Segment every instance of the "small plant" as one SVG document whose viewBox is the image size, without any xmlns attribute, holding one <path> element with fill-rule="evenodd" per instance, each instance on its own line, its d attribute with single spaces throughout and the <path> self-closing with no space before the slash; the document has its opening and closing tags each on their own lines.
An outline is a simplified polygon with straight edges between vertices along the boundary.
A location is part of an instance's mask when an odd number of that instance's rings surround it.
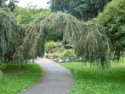
<svg viewBox="0 0 125 94">
<path fill-rule="evenodd" d="M 50 42 L 46 42 L 45 46 L 45 50 L 49 51 L 50 50 L 56 47 L 57 45 L 57 43 L 53 41 L 48 41 Z"/>
<path fill-rule="evenodd" d="M 70 50 L 66 50 L 63 52 L 63 56 L 66 58 L 69 58 L 74 57 L 74 52 L 71 48 Z"/>
</svg>

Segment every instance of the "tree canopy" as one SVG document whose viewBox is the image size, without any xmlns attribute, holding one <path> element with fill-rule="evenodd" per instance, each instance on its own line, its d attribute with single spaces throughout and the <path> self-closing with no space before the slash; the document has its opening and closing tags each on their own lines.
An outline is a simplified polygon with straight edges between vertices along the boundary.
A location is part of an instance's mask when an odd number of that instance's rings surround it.
<svg viewBox="0 0 125 94">
<path fill-rule="evenodd" d="M 101 26 L 94 24 L 96 23 L 91 22 L 87 23 L 87 24 L 80 21 L 76 18 L 75 17 L 70 15 L 70 14 L 60 12 L 58 13 L 54 13 L 45 17 L 42 17 L 35 20 L 30 26 L 27 30 L 25 37 L 22 44 L 16 51 L 13 57 L 16 59 L 23 60 L 34 58 L 37 56 L 42 56 L 44 53 L 44 46 L 45 40 L 47 36 L 48 31 L 53 30 L 56 32 L 63 32 L 63 41 L 66 41 L 74 45 L 76 50 L 76 53 L 81 57 L 87 61 L 91 62 L 98 61 L 102 63 L 100 64 L 108 63 L 104 61 L 108 60 L 107 59 L 107 55 L 108 56 L 110 52 L 109 41 L 104 32 L 106 30 Z M 91 40 L 94 39 L 94 41 Z"/>
<path fill-rule="evenodd" d="M 1 46 L 0 51 L 1 58 L 5 58 L 6 55 L 8 60 L 9 59 L 10 59 L 8 56 L 11 56 L 11 59 L 23 61 L 29 59 L 34 58 L 37 56 L 42 56 L 44 53 L 44 45 L 46 40 L 51 32 L 54 32 L 55 35 L 62 34 L 63 36 L 63 41 L 69 42 L 69 43 L 74 45 L 75 51 L 78 57 L 81 57 L 84 61 L 88 61 L 92 63 L 96 62 L 102 65 L 103 65 L 104 68 L 110 58 L 110 52 L 114 52 L 115 56 L 119 59 L 121 50 L 124 50 L 125 44 L 124 38 L 125 33 L 124 24 L 124 9 L 125 9 L 124 5 L 125 1 L 123 0 L 112 0 L 105 8 L 103 12 L 101 13 L 93 20 L 94 22 L 88 21 L 90 22 L 84 22 L 79 20 L 75 17 L 67 13 L 71 13 L 70 11 L 66 12 L 50 12 L 49 10 L 45 10 L 21 8 L 18 7 L 15 12 L 16 17 L 20 24 L 29 24 L 25 31 L 18 25 L 9 9 L 3 9 L 2 7 L 0 14 L 1 19 L 0 22 L 1 30 L 0 28 L 1 36 Z M 95 9 L 98 12 L 103 10 L 104 9 L 98 6 L 98 5 L 106 3 L 110 1 L 111 0 L 100 2 L 97 0 L 97 2 L 95 1 L 85 0 L 87 1 L 81 0 L 83 1 L 79 1 L 81 6 L 86 6 L 87 9 L 93 9 L 91 3 L 92 3 L 94 8 L 97 8 L 97 5 L 99 10 Z M 70 8 L 66 7 L 65 3 L 64 3 L 64 7 L 65 7 L 62 11 L 70 9 Z M 69 5 L 72 2 L 67 0 L 67 1 L 64 0 L 59 3 L 64 2 L 70 2 Z M 90 17 L 85 14 L 88 18 L 87 19 L 95 17 L 95 16 Z M 57 11 L 60 10 L 59 8 Z M 78 13 L 73 12 L 76 14 Z"/>
<path fill-rule="evenodd" d="M 98 14 L 98 12 L 102 12 L 104 8 L 105 5 L 110 1 L 112 0 L 51 0 L 51 10 L 55 12 L 60 11 L 66 11 L 70 13 L 76 17 L 83 20 L 88 20 L 97 16 Z"/>
<path fill-rule="evenodd" d="M 80 56 L 83 60 L 88 62 L 95 63 L 95 62 L 101 65 L 102 65 L 103 68 L 107 67 L 108 61 L 109 63 L 110 55 L 110 41 L 105 32 L 105 29 L 100 25 L 96 24 L 93 22 L 86 22 L 88 23 L 84 23 L 83 30 L 83 31 L 80 35 L 78 39 L 75 39 L 77 42 L 74 43 L 76 51 L 77 56 Z"/>
<path fill-rule="evenodd" d="M 7 7 L 11 9 L 10 10 L 14 12 L 15 6 L 16 8 L 16 3 L 20 2 L 17 0 L 0 0 L 0 7 L 5 7 L 3 8 Z M 7 3 L 8 2 L 10 3 Z"/>
<path fill-rule="evenodd" d="M 36 9 L 35 7 L 33 8 L 25 8 L 17 7 L 14 12 L 14 14 L 17 20 L 18 23 L 19 21 L 19 24 L 26 24 L 24 25 L 29 24 L 31 23 L 29 22 L 31 22 L 37 18 L 40 17 L 44 16 L 43 17 L 48 15 L 52 13 L 47 9 Z"/>
<path fill-rule="evenodd" d="M 125 5 L 125 0 L 112 0 L 112 2 L 111 2 L 105 7 L 104 11 L 97 16 L 97 18 L 95 18 L 95 21 L 100 24 L 104 26 L 106 28 L 106 32 L 111 41 L 112 45 L 112 51 L 115 51 L 115 57 L 113 57 L 119 60 L 121 53 L 121 51 L 125 50 L 125 18 L 124 20 L 125 16 L 125 8 L 124 3 Z"/>
<path fill-rule="evenodd" d="M 21 42 L 22 34 L 21 30 L 22 30 L 20 26 L 17 24 L 15 19 L 13 15 L 8 8 L 0 8 L 0 19 L 1 17 L 0 22 L 0 64 L 4 62 L 6 61 L 4 60 L 12 60 L 12 56 L 16 48 L 17 47 L 19 46 Z"/>
</svg>

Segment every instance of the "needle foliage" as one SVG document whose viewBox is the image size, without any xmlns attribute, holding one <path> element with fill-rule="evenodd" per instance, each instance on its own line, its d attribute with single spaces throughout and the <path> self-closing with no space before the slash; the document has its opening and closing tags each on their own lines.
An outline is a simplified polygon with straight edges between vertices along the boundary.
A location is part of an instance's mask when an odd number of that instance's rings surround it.
<svg viewBox="0 0 125 94">
<path fill-rule="evenodd" d="M 33 22 L 31 24 L 27 30 L 26 34 L 25 32 L 25 37 L 23 41 L 23 44 L 19 47 L 14 55 L 14 58 L 21 60 L 34 58 L 37 56 L 42 56 L 44 53 L 44 45 L 47 34 L 47 33 L 51 31 L 51 30 L 57 32 L 63 32 L 63 41 L 66 41 L 74 45 L 76 52 L 79 57 L 81 57 L 87 61 L 92 62 L 99 61 L 97 62 L 104 66 L 104 64 L 105 64 L 110 52 L 109 41 L 107 37 L 104 32 L 105 30 L 103 27 L 96 24 L 92 22 L 84 23 L 80 21 L 73 16 L 70 16 L 72 15 L 66 13 L 58 12 L 59 13 L 54 13 L 43 18 L 44 17 L 39 18 Z"/>
<path fill-rule="evenodd" d="M 12 56 L 16 49 L 16 47 L 18 47 L 20 45 L 22 36 L 22 29 L 19 25 L 18 26 L 14 17 L 8 8 L 0 8 L 0 64 L 3 63 L 7 62 L 5 61 L 10 61 L 12 60 Z"/>
<path fill-rule="evenodd" d="M 53 31 L 57 32 L 58 31 L 62 32 L 63 30 L 64 34 L 64 40 L 69 40 L 73 39 L 71 38 L 74 32 L 75 33 L 77 34 L 76 30 L 77 31 L 79 32 L 83 29 L 79 29 L 82 28 L 82 23 L 74 17 L 66 13 L 55 13 L 53 14 L 52 14 L 46 17 L 43 17 L 39 18 L 33 22 L 31 24 L 27 30 L 26 34 L 25 32 L 25 37 L 23 41 L 23 44 L 19 47 L 14 55 L 14 58 L 18 59 L 22 59 L 22 60 L 26 59 L 35 58 L 37 56 L 42 56 L 44 52 L 44 47 L 45 39 L 47 35 L 48 31 L 52 30 Z"/>
<path fill-rule="evenodd" d="M 77 43 L 76 46 L 74 43 L 77 55 L 81 57 L 82 59 L 82 60 L 93 63 L 95 62 L 102 66 L 103 68 L 106 67 L 110 58 L 110 42 L 108 38 L 105 33 L 105 29 L 101 26 L 96 24 L 93 22 L 88 22 L 83 24 L 85 25 L 83 26 L 84 28 L 82 33 L 80 37 L 78 38 L 80 39 L 76 39 Z"/>
<path fill-rule="evenodd" d="M 125 0 L 112 0 L 105 8 L 103 12 L 98 15 L 96 19 L 95 17 L 95 22 L 96 22 L 102 25 L 107 29 L 106 32 L 111 41 L 112 45 L 113 45 L 112 48 L 112 52 L 114 52 L 114 59 L 120 60 L 120 58 L 124 52 L 125 48 Z"/>
</svg>

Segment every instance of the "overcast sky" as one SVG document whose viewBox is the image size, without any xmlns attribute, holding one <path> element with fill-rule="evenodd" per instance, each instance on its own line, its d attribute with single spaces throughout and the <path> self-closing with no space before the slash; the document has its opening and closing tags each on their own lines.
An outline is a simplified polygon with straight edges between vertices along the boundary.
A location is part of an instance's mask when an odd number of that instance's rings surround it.
<svg viewBox="0 0 125 94">
<path fill-rule="evenodd" d="M 48 1 L 51 1 L 49 0 L 19 0 L 19 2 L 18 6 L 23 7 L 27 7 L 30 2 L 32 5 L 36 5 L 41 8 L 47 8 L 48 5 L 47 4 Z"/>
</svg>

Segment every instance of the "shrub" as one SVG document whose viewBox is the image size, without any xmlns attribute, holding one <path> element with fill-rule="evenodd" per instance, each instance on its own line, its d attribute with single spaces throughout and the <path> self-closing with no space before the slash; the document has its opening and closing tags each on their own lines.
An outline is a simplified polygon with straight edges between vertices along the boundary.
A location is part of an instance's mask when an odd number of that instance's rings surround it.
<svg viewBox="0 0 125 94">
<path fill-rule="evenodd" d="M 74 52 L 71 48 L 70 50 L 65 50 L 63 53 L 64 58 L 69 58 L 74 57 Z"/>
<path fill-rule="evenodd" d="M 55 58 L 63 58 L 63 55 L 61 54 L 55 53 L 53 54 L 48 54 L 47 53 L 46 58 L 54 59 Z"/>
<path fill-rule="evenodd" d="M 57 45 L 57 43 L 53 41 L 48 41 L 50 42 L 46 42 L 45 46 L 45 50 L 50 50 L 56 47 Z"/>
</svg>

